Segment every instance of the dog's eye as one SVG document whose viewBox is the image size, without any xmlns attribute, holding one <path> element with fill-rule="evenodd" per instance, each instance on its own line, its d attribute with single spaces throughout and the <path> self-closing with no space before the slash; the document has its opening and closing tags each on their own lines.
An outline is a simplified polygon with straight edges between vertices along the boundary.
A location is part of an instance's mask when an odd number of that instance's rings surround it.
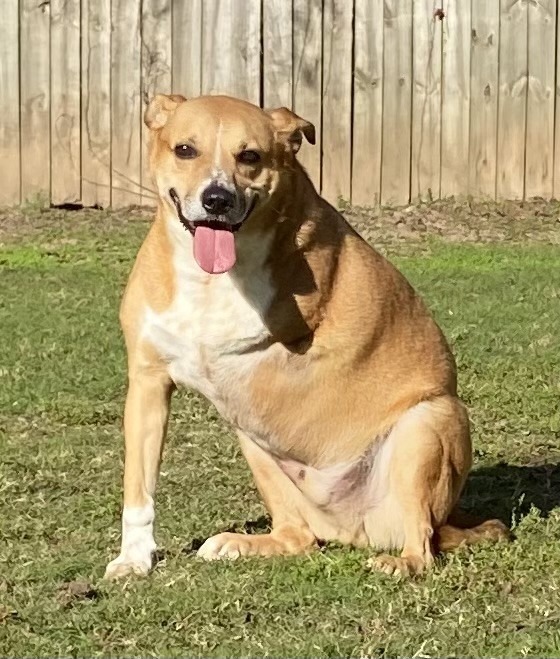
<svg viewBox="0 0 560 659">
<path fill-rule="evenodd" d="M 261 158 L 260 154 L 256 151 L 252 150 L 245 150 L 240 152 L 237 156 L 237 162 L 244 164 L 255 164 L 260 162 Z"/>
<path fill-rule="evenodd" d="M 198 153 L 195 148 L 187 144 L 180 144 L 175 146 L 174 150 L 175 154 L 178 158 L 185 159 L 192 159 L 198 156 Z"/>
</svg>

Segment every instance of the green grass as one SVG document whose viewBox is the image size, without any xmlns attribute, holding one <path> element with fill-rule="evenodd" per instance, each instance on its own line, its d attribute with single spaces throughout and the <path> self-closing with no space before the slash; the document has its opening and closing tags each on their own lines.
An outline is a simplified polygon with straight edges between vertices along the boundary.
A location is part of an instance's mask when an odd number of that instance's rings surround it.
<svg viewBox="0 0 560 659">
<path fill-rule="evenodd" d="M 232 435 L 217 413 L 196 395 L 181 392 L 175 398 L 157 503 L 160 562 L 150 578 L 113 584 L 101 581 L 105 565 L 118 551 L 122 461 L 121 417 L 125 388 L 125 358 L 117 319 L 119 295 L 147 225 L 141 222 L 118 225 L 69 222 L 5 236 L 0 257 L 0 655 L 53 656 L 414 656 L 558 656 L 560 652 L 560 353 L 559 341 L 560 249 L 543 243 L 466 245 L 427 240 L 386 250 L 425 297 L 453 344 L 459 364 L 461 392 L 472 412 L 476 462 L 464 499 L 466 509 L 499 516 L 514 525 L 516 540 L 512 544 L 460 550 L 438 560 L 430 574 L 413 580 L 398 580 L 364 570 L 368 551 L 329 546 L 307 557 L 208 564 L 196 560 L 194 549 L 209 535 L 228 528 L 266 527 L 265 513 Z"/>
</svg>

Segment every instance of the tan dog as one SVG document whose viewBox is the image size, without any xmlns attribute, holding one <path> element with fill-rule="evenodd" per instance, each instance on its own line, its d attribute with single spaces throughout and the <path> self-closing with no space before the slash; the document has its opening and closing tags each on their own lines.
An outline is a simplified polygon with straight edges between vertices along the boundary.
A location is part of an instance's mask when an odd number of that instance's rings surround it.
<svg viewBox="0 0 560 659">
<path fill-rule="evenodd" d="M 240 100 L 218 96 L 193 99 L 158 95 L 149 105 L 144 119 L 152 132 L 151 165 L 160 198 L 156 218 L 140 251 L 122 303 L 121 318 L 129 359 L 129 385 L 124 417 L 126 450 L 121 554 L 107 566 L 107 577 L 148 572 L 152 565 L 155 491 L 172 390 L 180 384 L 200 390 L 237 430 L 241 446 L 272 519 L 273 532 L 263 535 L 221 533 L 205 541 L 198 554 L 206 559 L 305 553 L 320 539 L 401 552 L 400 557 L 382 554 L 372 564 L 387 573 L 418 573 L 433 562 L 434 550 L 507 536 L 507 529 L 497 519 L 466 530 L 449 525 L 472 461 L 467 412 L 457 396 L 455 365 L 444 337 L 418 296 L 398 271 L 359 237 L 334 208 L 320 198 L 295 156 L 304 136 L 313 144 L 315 128 L 285 108 L 267 112 Z"/>
</svg>

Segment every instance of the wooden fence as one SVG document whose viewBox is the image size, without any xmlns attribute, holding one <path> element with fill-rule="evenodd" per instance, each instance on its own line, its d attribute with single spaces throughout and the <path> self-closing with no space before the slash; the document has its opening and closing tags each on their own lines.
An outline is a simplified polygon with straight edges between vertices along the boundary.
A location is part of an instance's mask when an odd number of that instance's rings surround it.
<svg viewBox="0 0 560 659">
<path fill-rule="evenodd" d="M 153 202 L 146 155 L 146 132 L 141 119 L 145 101 L 157 91 L 193 94 L 226 92 L 269 107 L 287 105 L 317 126 L 318 146 L 302 148 L 301 157 L 324 196 L 335 202 L 340 196 L 359 204 L 406 203 L 409 199 L 463 194 L 511 198 L 560 196 L 560 123 L 557 0 L 2 0 L 0 19 L 0 204 L 16 204 L 40 195 L 54 204 L 123 205 Z"/>
</svg>

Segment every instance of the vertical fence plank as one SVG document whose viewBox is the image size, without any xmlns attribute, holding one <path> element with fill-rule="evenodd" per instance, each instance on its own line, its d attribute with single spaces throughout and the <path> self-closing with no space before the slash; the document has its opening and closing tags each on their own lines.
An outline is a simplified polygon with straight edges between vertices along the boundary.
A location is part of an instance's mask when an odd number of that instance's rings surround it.
<svg viewBox="0 0 560 659">
<path fill-rule="evenodd" d="M 51 42 L 50 89 L 51 101 L 51 202 L 55 204 L 74 203 L 81 201 L 81 185 L 80 104 L 81 55 L 80 50 L 80 0 L 50 0 L 51 18 L 50 38 Z"/>
<path fill-rule="evenodd" d="M 112 87 L 111 94 L 111 153 L 112 175 L 112 204 L 116 207 L 140 203 L 141 167 L 141 90 L 140 82 L 141 64 L 141 0 L 112 0 L 112 22 L 113 26 L 111 50 L 112 67 L 111 74 Z"/>
<path fill-rule="evenodd" d="M 182 94 L 188 98 L 199 96 L 201 92 L 201 75 L 202 71 L 201 60 L 202 32 L 202 0 L 172 0 L 172 93 Z"/>
<path fill-rule="evenodd" d="M 212 94 L 226 94 L 242 98 L 256 104 L 260 104 L 260 95 L 261 5 L 260 0 L 205 0 L 203 4 L 202 48 L 202 85 L 203 93 Z"/>
<path fill-rule="evenodd" d="M 142 70 L 142 116 L 149 101 L 157 93 L 171 93 L 171 46 L 172 42 L 171 7 L 171 0 L 143 0 L 142 7 L 142 41 L 141 48 Z M 149 166 L 148 140 L 150 132 L 142 120 L 142 167 L 141 171 L 142 199 L 143 204 L 155 204 L 156 195 Z"/>
<path fill-rule="evenodd" d="M 269 0 L 263 3 L 263 107 L 273 108 L 283 106 L 292 108 L 292 85 L 293 81 L 292 70 L 293 63 L 292 44 L 292 0 Z"/>
<path fill-rule="evenodd" d="M 499 88 L 498 113 L 497 172 L 497 198 L 516 199 L 523 198 L 524 193 L 526 121 L 527 82 L 527 38 L 528 18 L 527 3 L 522 0 L 500 0 Z"/>
<path fill-rule="evenodd" d="M 353 80 L 354 88 L 352 171 L 352 204 L 371 206 L 380 202 L 381 178 L 383 70 L 383 0 L 356 0 L 355 13 L 354 55 L 355 59 Z"/>
<path fill-rule="evenodd" d="M 21 48 L 20 73 L 21 149 L 21 195 L 23 201 L 38 195 L 50 200 L 50 43 L 49 37 L 50 27 L 50 5 L 46 3 L 38 3 L 34 0 L 21 0 L 20 31 Z"/>
<path fill-rule="evenodd" d="M 555 97 L 555 119 L 554 142 L 554 150 L 553 191 L 553 198 L 560 201 L 560 13 L 558 19 L 556 38 L 556 74 Z"/>
<path fill-rule="evenodd" d="M 470 81 L 471 25 L 471 2 L 459 4 L 454 0 L 444 0 L 443 37 L 442 121 L 441 184 L 441 196 L 467 194 L 467 175 L 469 164 L 469 127 Z"/>
<path fill-rule="evenodd" d="M 412 3 L 408 0 L 385 0 L 384 9 L 384 73 L 382 183 L 381 198 L 383 203 L 407 203 L 410 196 L 411 107 L 412 53 Z"/>
<path fill-rule="evenodd" d="M 82 152 L 82 201 L 85 206 L 93 206 L 108 207 L 111 202 L 111 156 L 110 152 L 111 136 L 111 0 L 82 0 Z"/>
<path fill-rule="evenodd" d="M 315 125 L 317 136 L 317 144 L 313 146 L 304 143 L 298 157 L 308 172 L 316 187 L 320 190 L 321 180 L 321 127 L 322 105 L 321 101 L 322 85 L 322 0 L 294 0 L 293 68 L 294 72 L 293 103 L 294 112 Z"/>
<path fill-rule="evenodd" d="M 11 205 L 20 203 L 20 140 L 19 105 L 19 15 L 17 2 L 12 2 L 2 9 L 2 19 L 0 23 L 0 115 L 2 119 L 0 123 L 0 205 Z"/>
<path fill-rule="evenodd" d="M 553 182 L 554 101 L 555 74 L 556 20 L 556 0 L 537 0 L 533 3 L 529 3 L 528 12 L 528 77 L 527 122 L 525 176 L 525 194 L 527 198 L 538 196 L 550 198 L 552 196 Z"/>
<path fill-rule="evenodd" d="M 326 199 L 336 205 L 338 198 L 351 199 L 351 132 L 352 110 L 352 60 L 353 38 L 352 30 L 353 12 L 352 2 L 345 0 L 325 0 L 323 23 L 323 97 L 322 148 L 323 157 L 322 192 Z"/>
<path fill-rule="evenodd" d="M 413 0 L 413 45 L 412 127 L 411 184 L 411 198 L 438 198 L 440 194 L 441 117 L 441 40 L 442 26 L 441 21 L 434 16 L 436 5 L 434 0 Z"/>
<path fill-rule="evenodd" d="M 485 0 L 472 0 L 472 13 L 471 96 L 469 140 L 469 191 L 471 195 L 495 198 L 496 184 L 497 165 L 496 160 L 498 97 L 499 14 L 499 3 Z"/>
</svg>

